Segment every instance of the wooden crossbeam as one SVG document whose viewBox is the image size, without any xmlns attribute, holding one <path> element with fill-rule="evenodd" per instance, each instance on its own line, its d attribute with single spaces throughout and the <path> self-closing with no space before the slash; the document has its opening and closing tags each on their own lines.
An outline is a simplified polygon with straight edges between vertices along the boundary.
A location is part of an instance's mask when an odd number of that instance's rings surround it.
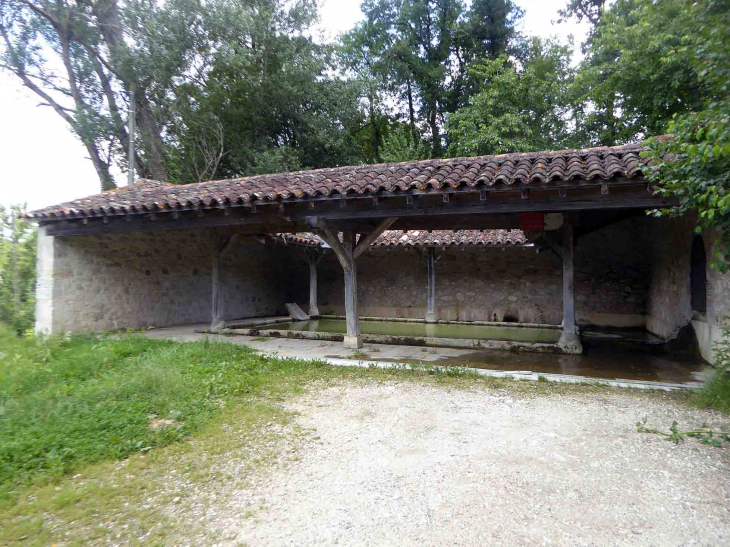
<svg viewBox="0 0 730 547">
<path fill-rule="evenodd" d="M 364 253 L 376 239 L 398 219 L 397 217 L 390 217 L 382 220 L 372 231 L 365 235 L 361 236 L 355 249 L 353 255 L 354 259 L 356 259 Z"/>
</svg>

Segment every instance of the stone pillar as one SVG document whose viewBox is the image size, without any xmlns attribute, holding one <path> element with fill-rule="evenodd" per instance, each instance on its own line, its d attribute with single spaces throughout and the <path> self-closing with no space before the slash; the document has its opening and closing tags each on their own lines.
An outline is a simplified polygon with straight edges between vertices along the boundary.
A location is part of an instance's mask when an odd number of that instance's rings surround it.
<svg viewBox="0 0 730 547">
<path fill-rule="evenodd" d="M 41 226 L 38 230 L 36 267 L 37 271 L 35 317 L 35 332 L 39 335 L 50 335 L 54 333 L 53 324 L 54 300 L 54 285 L 55 237 L 46 235 L 47 227 Z"/>
<path fill-rule="evenodd" d="M 318 290 L 317 266 L 319 259 L 316 251 L 311 250 L 307 250 L 307 255 L 309 264 L 310 280 L 310 292 L 309 315 L 311 318 L 318 317 L 320 314 L 318 307 L 318 297 L 317 288 Z"/>
<path fill-rule="evenodd" d="M 575 314 L 574 283 L 574 227 L 568 215 L 564 215 L 562 256 L 563 262 L 563 313 L 562 334 L 558 345 L 567 353 L 582 353 L 582 346 L 576 325 Z"/>
<path fill-rule="evenodd" d="M 345 289 L 345 298 L 346 320 L 347 332 L 344 338 L 344 347 L 352 349 L 357 349 L 363 346 L 360 332 L 358 312 L 357 279 L 357 268 L 354 254 L 355 246 L 356 233 L 351 230 L 343 232 L 343 245 L 347 259 L 347 265 L 344 269 Z"/>
<path fill-rule="evenodd" d="M 427 259 L 427 309 L 425 319 L 426 323 L 433 323 L 437 322 L 437 316 L 435 310 L 435 300 L 436 296 L 435 289 L 435 269 L 436 263 L 435 248 L 431 247 L 428 247 L 426 261 Z"/>
</svg>

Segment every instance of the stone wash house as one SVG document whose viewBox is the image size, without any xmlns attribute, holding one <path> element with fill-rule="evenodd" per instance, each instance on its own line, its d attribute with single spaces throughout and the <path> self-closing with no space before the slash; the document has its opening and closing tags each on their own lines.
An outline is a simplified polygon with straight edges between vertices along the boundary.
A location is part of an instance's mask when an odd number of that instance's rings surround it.
<svg viewBox="0 0 730 547">
<path fill-rule="evenodd" d="M 666 340 L 691 323 L 704 356 L 711 360 L 711 341 L 719 339 L 721 319 L 730 314 L 730 278 L 708 268 L 716 240 L 713 233 L 694 234 L 694 219 L 647 216 L 646 211 L 673 205 L 672 199 L 655 195 L 640 171 L 639 145 L 454 159 L 324 169 L 176 186 L 143 179 L 136 184 L 30 213 L 27 218 L 39 222 L 37 310 L 37 332 L 52 333 L 204 323 L 220 327 L 228 321 L 286 314 L 285 303 L 294 302 L 314 314 L 347 316 L 346 346 L 361 345 L 358 317 L 390 317 L 437 321 L 474 321 L 563 325 L 562 346 L 580 350 L 579 326 L 642 328 Z"/>
</svg>

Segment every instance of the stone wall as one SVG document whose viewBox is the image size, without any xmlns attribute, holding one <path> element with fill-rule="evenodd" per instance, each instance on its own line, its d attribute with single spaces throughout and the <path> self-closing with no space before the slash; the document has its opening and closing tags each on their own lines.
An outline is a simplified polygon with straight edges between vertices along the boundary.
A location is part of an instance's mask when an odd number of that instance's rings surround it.
<svg viewBox="0 0 730 547">
<path fill-rule="evenodd" d="M 39 277 L 37 311 L 37 330 L 41 332 L 90 331 L 209 322 L 211 317 L 212 273 L 209 232 L 205 230 L 180 230 L 149 233 L 115 234 L 69 237 L 44 237 L 42 228 L 39 240 Z M 228 319 L 273 315 L 285 313 L 284 303 L 290 298 L 297 298 L 301 283 L 292 283 L 291 279 L 303 277 L 307 273 L 305 259 L 298 260 L 287 247 L 250 242 L 237 244 L 222 260 L 224 316 Z"/>
<path fill-rule="evenodd" d="M 680 219 L 658 218 L 651 223 L 651 238 L 654 243 L 652 250 L 652 264 L 647 301 L 647 330 L 663 338 L 667 337 L 691 320 L 692 314 L 690 303 L 690 259 L 693 234 L 693 221 L 689 219 Z"/>
<path fill-rule="evenodd" d="M 562 262 L 553 251 L 544 251 L 537 255 L 535 248 L 453 248 L 438 252 L 441 256 L 436 266 L 436 297 L 438 318 L 442 320 L 476 320 L 533 322 L 559 324 L 562 320 Z M 648 287 L 649 255 L 649 241 L 645 236 L 649 219 L 637 218 L 625 221 L 585 236 L 578 241 L 576 252 L 576 302 L 578 323 L 624 326 L 643 326 L 646 309 L 645 295 Z M 361 316 L 424 318 L 426 309 L 426 260 L 416 251 L 397 247 L 390 250 L 378 249 L 365 253 L 358 262 L 359 311 Z M 342 269 L 331 254 L 320 263 L 320 311 L 344 314 L 344 292 Z"/>
<path fill-rule="evenodd" d="M 713 343 L 721 339 L 721 324 L 723 318 L 730 316 L 730 276 L 709 267 L 716 250 L 717 232 L 707 231 L 702 234 L 706 252 L 707 306 L 706 314 L 695 312 L 691 309 L 691 253 L 695 224 L 695 219 L 691 217 L 657 219 L 652 223 L 653 257 L 648 296 L 647 317 L 647 329 L 658 336 L 667 337 L 672 335 L 689 322 L 693 325 L 702 356 L 710 362 L 715 356 L 712 349 Z"/>
</svg>

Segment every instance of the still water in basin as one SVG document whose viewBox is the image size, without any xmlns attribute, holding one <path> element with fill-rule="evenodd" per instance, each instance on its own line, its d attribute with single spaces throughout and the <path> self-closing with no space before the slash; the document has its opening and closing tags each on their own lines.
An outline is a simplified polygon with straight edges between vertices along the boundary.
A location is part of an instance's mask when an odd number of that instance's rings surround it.
<svg viewBox="0 0 730 547">
<path fill-rule="evenodd" d="M 619 379 L 681 383 L 703 381 L 709 369 L 696 358 L 687 355 L 671 354 L 653 354 L 640 351 L 615 348 L 587 348 L 585 353 L 581 355 L 526 353 L 499 351 L 470 351 L 458 356 L 430 361 L 431 364 L 509 371 L 530 371 L 538 373 L 562 374 L 609 379 Z"/>
<path fill-rule="evenodd" d="M 558 343 L 562 331 L 556 329 L 521 327 L 507 327 L 476 325 L 444 324 L 431 324 L 412 322 L 384 321 L 364 321 L 360 320 L 361 334 L 367 334 L 384 335 L 406 337 L 426 337 L 468 339 L 481 339 L 549 343 Z M 262 326 L 261 329 L 302 331 L 336 333 L 346 333 L 346 322 L 342 320 L 321 319 L 317 320 L 291 322 Z"/>
</svg>

